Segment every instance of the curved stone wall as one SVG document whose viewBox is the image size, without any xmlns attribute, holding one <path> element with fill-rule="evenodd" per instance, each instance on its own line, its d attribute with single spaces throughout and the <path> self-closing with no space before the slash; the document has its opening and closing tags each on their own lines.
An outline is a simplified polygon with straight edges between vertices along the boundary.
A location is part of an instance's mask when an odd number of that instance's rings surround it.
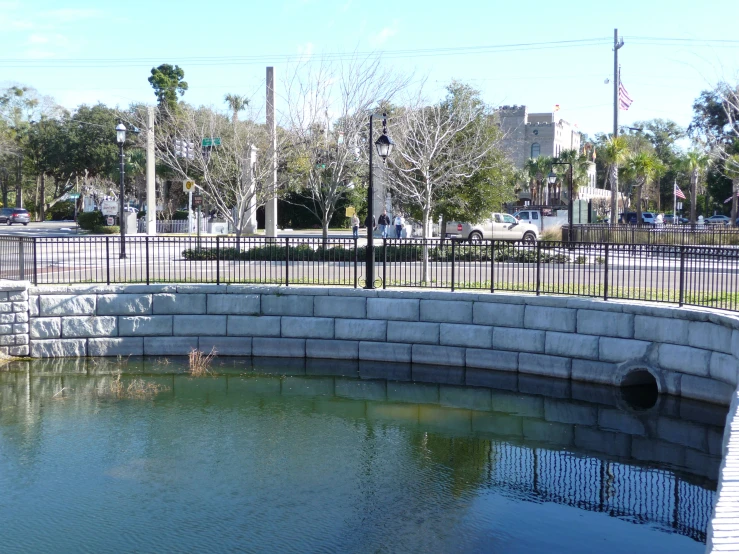
<svg viewBox="0 0 739 554">
<path fill-rule="evenodd" d="M 68 287 L 29 287 L 29 355 L 36 357 L 145 355 L 186 355 L 193 347 L 207 352 L 214 348 L 222 355 L 327 358 L 428 364 L 461 367 L 478 373 L 491 369 L 617 386 L 632 371 L 650 372 L 661 392 L 727 405 L 736 386 L 739 361 L 739 315 L 708 310 L 564 297 L 425 291 L 395 291 L 336 288 L 227 285 L 159 285 L 93 286 L 80 285 Z"/>
</svg>

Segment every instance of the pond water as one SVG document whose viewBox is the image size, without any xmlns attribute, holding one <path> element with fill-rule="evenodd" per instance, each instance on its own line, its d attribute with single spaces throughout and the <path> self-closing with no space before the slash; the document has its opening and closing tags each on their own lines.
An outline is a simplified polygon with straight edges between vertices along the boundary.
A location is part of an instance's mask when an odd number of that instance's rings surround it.
<svg viewBox="0 0 739 554">
<path fill-rule="evenodd" d="M 220 359 L 215 360 L 210 375 L 191 377 L 183 360 L 44 360 L 12 363 L 0 372 L 0 521 L 3 552 L 564 552 L 702 552 L 716 486 L 724 408 L 664 397 L 650 410 L 631 409 L 618 390 L 508 374 L 432 367 L 341 363 L 319 360 Z"/>
</svg>

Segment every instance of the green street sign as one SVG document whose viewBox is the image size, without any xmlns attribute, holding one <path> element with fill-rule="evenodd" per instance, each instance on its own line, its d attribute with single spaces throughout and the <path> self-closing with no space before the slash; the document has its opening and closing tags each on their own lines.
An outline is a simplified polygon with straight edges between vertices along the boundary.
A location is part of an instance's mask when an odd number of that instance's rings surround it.
<svg viewBox="0 0 739 554">
<path fill-rule="evenodd" d="M 70 200 L 74 200 L 79 198 L 81 194 L 77 193 L 68 193 L 68 195 L 67 195 Z"/>
<path fill-rule="evenodd" d="M 216 137 L 214 138 L 203 138 L 202 141 L 202 146 L 205 147 L 220 146 L 221 144 L 221 139 L 220 137 Z"/>
</svg>

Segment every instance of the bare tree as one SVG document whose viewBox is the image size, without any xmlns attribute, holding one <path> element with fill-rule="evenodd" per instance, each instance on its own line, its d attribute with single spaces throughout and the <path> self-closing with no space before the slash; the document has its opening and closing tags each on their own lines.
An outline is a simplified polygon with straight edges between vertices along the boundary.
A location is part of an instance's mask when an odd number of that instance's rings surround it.
<svg viewBox="0 0 739 554">
<path fill-rule="evenodd" d="M 371 111 L 384 102 L 388 102 L 407 85 L 409 77 L 399 78 L 383 68 L 378 57 L 362 57 L 356 56 L 347 61 L 333 63 L 325 61 L 304 64 L 291 72 L 285 83 L 285 99 L 287 103 L 286 125 L 289 142 L 286 155 L 289 161 L 287 167 L 294 188 L 299 195 L 309 200 L 308 209 L 321 222 L 323 238 L 327 238 L 329 225 L 338 203 L 367 173 L 365 160 L 368 117 Z"/>
<path fill-rule="evenodd" d="M 500 145 L 500 134 L 490 122 L 488 107 L 480 100 L 478 92 L 465 85 L 454 82 L 448 88 L 448 96 L 438 104 L 429 105 L 422 101 L 420 93 L 413 106 L 401 111 L 393 138 L 397 144 L 389 160 L 389 178 L 392 188 L 401 201 L 417 207 L 422 213 L 424 239 L 428 238 L 433 210 L 440 197 L 450 189 L 459 185 L 478 171 L 485 169 L 492 158 L 488 155 Z M 423 280 L 429 282 L 428 250 L 424 247 L 423 266 Z"/>
</svg>

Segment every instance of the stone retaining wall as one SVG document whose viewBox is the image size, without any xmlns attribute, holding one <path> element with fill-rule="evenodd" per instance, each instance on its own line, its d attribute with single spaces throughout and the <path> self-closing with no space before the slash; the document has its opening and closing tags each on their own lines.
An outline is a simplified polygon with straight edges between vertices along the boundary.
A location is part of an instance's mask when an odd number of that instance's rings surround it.
<svg viewBox="0 0 739 554">
<path fill-rule="evenodd" d="M 0 354 L 15 356 L 29 356 L 29 324 L 28 283 L 2 281 L 0 285 Z"/>
<path fill-rule="evenodd" d="M 394 291 L 329 288 L 227 285 L 166 285 L 90 286 L 79 285 L 71 287 L 36 287 L 30 289 L 30 356 L 35 357 L 143 355 L 186 355 L 193 347 L 208 352 L 214 347 L 220 355 L 329 358 L 429 364 L 481 369 L 492 369 L 618 386 L 625 374 L 636 368 L 646 368 L 656 379 L 660 392 L 728 405 L 737 383 L 739 359 L 739 316 L 707 310 L 576 298 L 418 291 Z"/>
</svg>

